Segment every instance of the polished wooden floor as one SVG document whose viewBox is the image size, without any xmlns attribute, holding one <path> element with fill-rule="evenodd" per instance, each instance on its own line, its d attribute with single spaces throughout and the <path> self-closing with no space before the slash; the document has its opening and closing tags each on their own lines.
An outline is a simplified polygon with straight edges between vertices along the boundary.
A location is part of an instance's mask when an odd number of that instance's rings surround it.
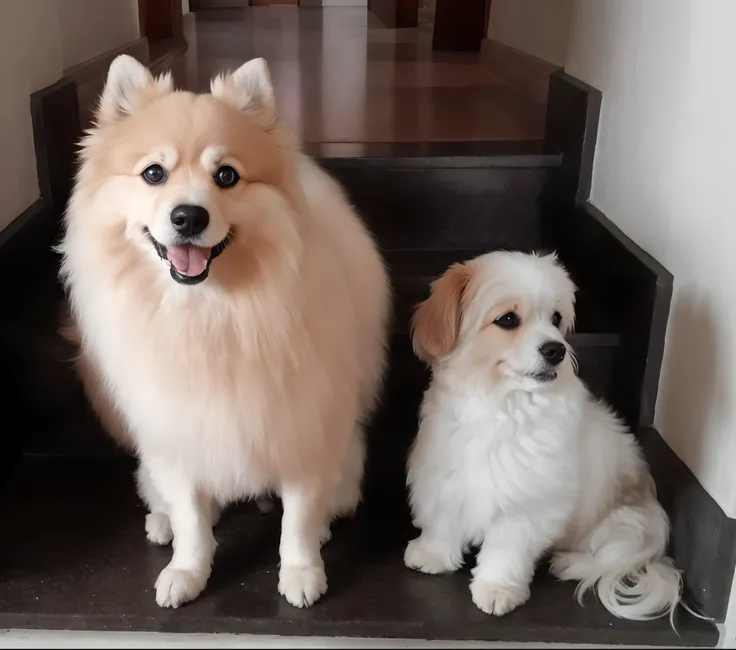
<svg viewBox="0 0 736 650">
<path fill-rule="evenodd" d="M 502 71 L 495 69 L 478 53 L 436 53 L 431 50 L 431 24 L 425 23 L 414 29 L 385 29 L 366 9 L 352 8 L 301 9 L 294 7 L 259 7 L 244 9 L 198 11 L 186 20 L 187 51 L 170 58 L 163 66 L 172 68 L 177 82 L 190 90 L 206 90 L 211 77 L 225 69 L 234 69 L 249 58 L 260 56 L 267 58 L 277 94 L 281 118 L 290 123 L 306 143 L 344 143 L 535 140 L 543 136 L 544 106 L 528 98 Z"/>
</svg>

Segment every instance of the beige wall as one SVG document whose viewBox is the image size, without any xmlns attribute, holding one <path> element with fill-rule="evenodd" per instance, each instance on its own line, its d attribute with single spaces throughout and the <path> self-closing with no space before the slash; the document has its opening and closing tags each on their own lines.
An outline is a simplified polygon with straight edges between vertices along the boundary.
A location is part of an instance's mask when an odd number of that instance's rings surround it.
<svg viewBox="0 0 736 650">
<path fill-rule="evenodd" d="M 521 50 L 549 62 L 564 66 L 568 43 L 568 37 L 573 5 L 573 0 L 493 0 L 489 19 L 488 38 Z"/>
<path fill-rule="evenodd" d="M 0 78 L 3 86 L 0 104 L 0 200 L 0 230 L 6 226 L 36 200 L 39 194 L 29 102 L 30 94 L 57 81 L 62 76 L 61 45 L 56 8 L 56 0 L 0 0 Z"/>
<path fill-rule="evenodd" d="M 139 38 L 138 0 L 56 0 L 58 4 L 59 27 L 61 31 L 63 65 L 65 69 L 92 58 L 100 54 L 135 40 Z"/>
<path fill-rule="evenodd" d="M 0 231 L 39 198 L 39 193 L 29 101 L 32 93 L 55 82 L 62 77 L 64 69 L 139 38 L 137 0 L 0 0 L 0 79 L 3 85 L 0 109 Z"/>
<path fill-rule="evenodd" d="M 736 253 L 736 202 L 734 198 L 736 135 L 736 92 L 732 80 L 736 46 L 732 28 L 736 23 L 736 1 L 726 0 L 576 0 L 566 71 L 603 91 L 603 104 L 593 177 L 592 202 L 675 275 L 675 284 L 656 417 L 657 428 L 729 516 L 736 516 Z"/>
</svg>

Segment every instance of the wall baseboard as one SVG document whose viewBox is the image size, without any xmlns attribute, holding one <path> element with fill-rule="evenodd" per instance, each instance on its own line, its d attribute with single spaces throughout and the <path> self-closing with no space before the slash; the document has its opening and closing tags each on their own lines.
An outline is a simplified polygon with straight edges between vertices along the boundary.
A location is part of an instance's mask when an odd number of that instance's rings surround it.
<svg viewBox="0 0 736 650">
<path fill-rule="evenodd" d="M 64 209 L 71 190 L 73 179 L 76 172 L 77 146 L 81 133 L 77 87 L 73 79 L 64 77 L 56 83 L 32 94 L 30 99 L 35 151 L 37 163 L 37 172 L 41 197 L 50 203 L 61 213 Z"/>
<path fill-rule="evenodd" d="M 3 279 L 1 324 L 12 321 L 23 307 L 29 294 L 36 290 L 41 269 L 51 269 L 52 251 L 46 243 L 56 238 L 58 219 L 58 214 L 49 200 L 39 198 L 0 232 L 0 275 Z M 7 418 L 7 433 L 0 437 L 0 491 L 4 488 L 21 456 L 25 436 L 11 433 L 11 429 L 17 428 L 9 414 L 13 404 L 21 403 L 22 391 L 17 373 L 0 372 L 0 403 Z M 17 345 L 17 340 L 12 340 L 6 344 L 0 335 L 0 358 L 3 364 L 7 363 L 7 355 L 2 353 L 6 345 Z"/>
<path fill-rule="evenodd" d="M 3 318 L 7 318 L 17 302 L 21 303 L 15 299 L 16 292 L 28 293 L 30 284 L 39 275 L 38 271 L 39 267 L 48 268 L 53 261 L 54 254 L 48 242 L 56 241 L 60 224 L 59 213 L 52 202 L 42 196 L 7 225 L 0 233 L 0 278 L 22 278 L 22 281 L 7 281 L 3 283 Z"/>
<path fill-rule="evenodd" d="M 669 515 L 671 523 L 670 552 L 678 568 L 683 570 L 687 588 L 686 599 L 698 606 L 701 612 L 721 623 L 725 620 L 736 563 L 736 519 L 728 517 L 688 468 L 654 428 L 640 430 L 638 438 L 644 450 L 657 486 L 658 498 Z"/>
<path fill-rule="evenodd" d="M 522 51 L 494 40 L 485 38 L 481 43 L 481 51 L 483 59 L 492 67 L 504 76 L 509 77 L 533 100 L 542 103 L 546 102 L 548 94 L 549 78 L 552 73 L 562 69 L 559 65 L 554 64 Z"/>
</svg>

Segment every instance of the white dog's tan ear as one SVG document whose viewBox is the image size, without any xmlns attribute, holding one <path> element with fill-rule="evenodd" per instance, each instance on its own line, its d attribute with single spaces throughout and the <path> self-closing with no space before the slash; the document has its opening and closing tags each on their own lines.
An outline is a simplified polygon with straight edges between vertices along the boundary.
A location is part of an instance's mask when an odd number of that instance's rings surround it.
<svg viewBox="0 0 736 650">
<path fill-rule="evenodd" d="M 220 75 L 211 81 L 211 91 L 214 96 L 230 104 L 240 111 L 246 112 L 252 116 L 266 129 L 272 128 L 276 121 L 276 112 L 274 91 L 266 61 L 262 57 L 248 61 L 234 72 L 227 75 Z"/>
<path fill-rule="evenodd" d="M 431 283 L 431 296 L 420 304 L 414 314 L 411 323 L 413 348 L 416 355 L 428 364 L 435 358 L 448 354 L 456 346 L 462 320 L 463 298 L 473 274 L 472 268 L 466 264 L 455 264 L 438 279 Z"/>
<path fill-rule="evenodd" d="M 109 69 L 104 89 L 102 93 L 97 114 L 97 123 L 101 126 L 112 124 L 129 114 L 139 107 L 159 96 L 173 91 L 173 84 L 170 72 L 155 79 L 147 67 L 129 55 L 120 55 L 114 59 Z"/>
</svg>

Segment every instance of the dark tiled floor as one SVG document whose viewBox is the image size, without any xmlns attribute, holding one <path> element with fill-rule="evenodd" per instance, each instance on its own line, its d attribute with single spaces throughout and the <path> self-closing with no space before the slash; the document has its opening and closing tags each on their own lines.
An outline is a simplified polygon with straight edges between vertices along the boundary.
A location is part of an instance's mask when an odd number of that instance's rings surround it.
<svg viewBox="0 0 736 650">
<path fill-rule="evenodd" d="M 294 7 L 259 7 L 255 8 L 200 11 L 190 15 L 185 22 L 188 50 L 166 58 L 156 69 L 171 69 L 180 86 L 199 91 L 208 89 L 211 77 L 225 69 L 234 69 L 248 59 L 262 55 L 269 63 L 282 119 L 292 125 L 305 143 L 328 143 L 537 140 L 543 136 L 544 106 L 530 99 L 497 67 L 491 67 L 479 53 L 434 53 L 431 48 L 431 24 L 412 29 L 393 30 L 382 27 L 366 9 L 350 8 L 301 9 Z M 81 93 L 84 115 L 98 90 Z M 152 49 L 152 61 L 159 57 L 159 48 Z"/>
</svg>

